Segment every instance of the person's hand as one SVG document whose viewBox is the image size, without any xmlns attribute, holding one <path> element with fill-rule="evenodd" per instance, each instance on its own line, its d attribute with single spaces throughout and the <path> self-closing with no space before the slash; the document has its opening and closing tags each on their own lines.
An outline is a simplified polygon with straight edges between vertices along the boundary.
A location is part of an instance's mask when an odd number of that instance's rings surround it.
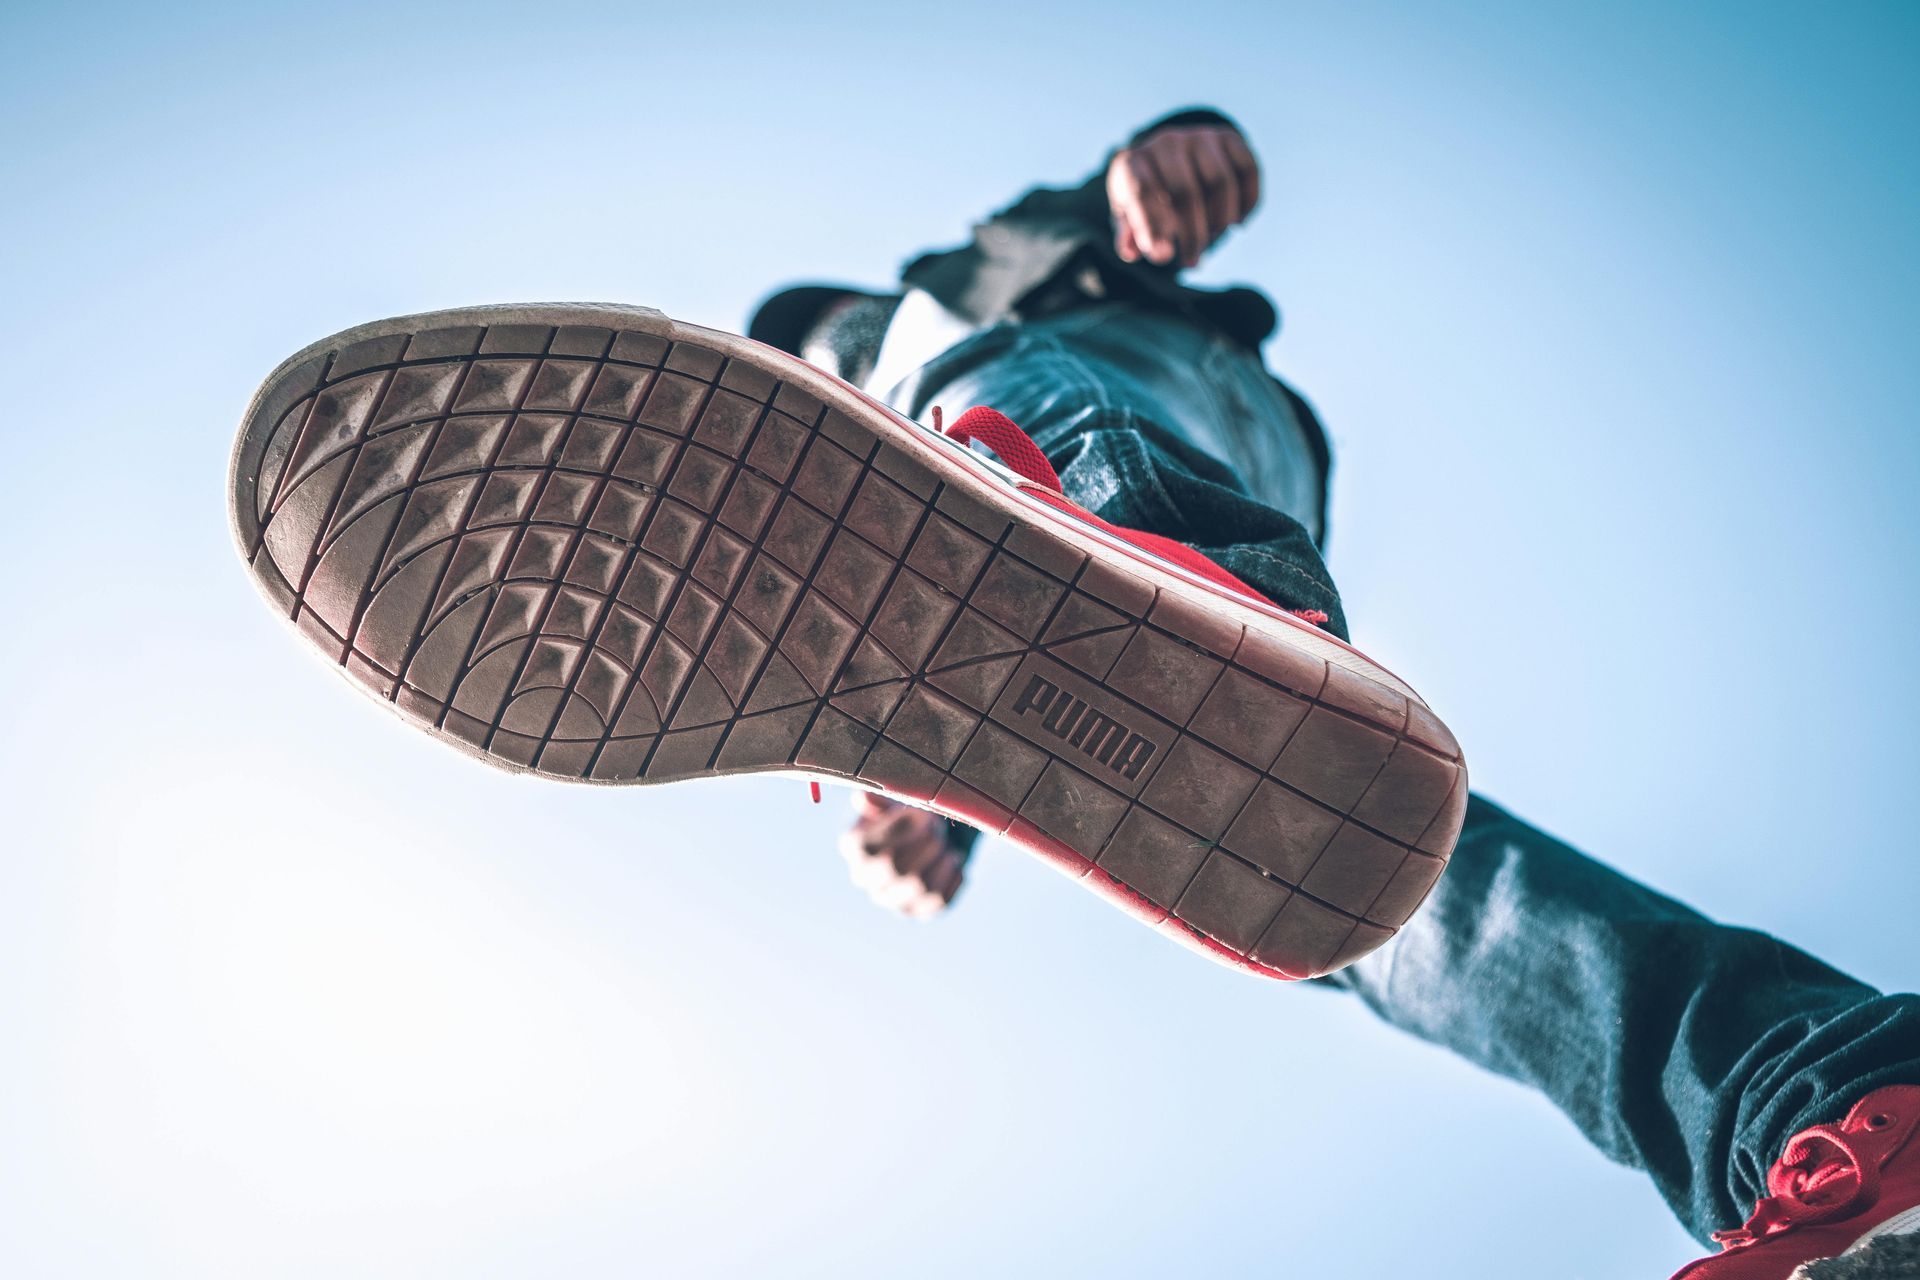
<svg viewBox="0 0 1920 1280">
<path fill-rule="evenodd" d="M 947 821 L 935 813 L 867 792 L 857 792 L 852 800 L 856 818 L 839 842 L 854 885 L 866 891 L 877 905 L 916 918 L 929 918 L 948 907 L 962 884 L 967 857 L 949 842 Z"/>
<path fill-rule="evenodd" d="M 1225 124 L 1160 128 L 1136 145 L 1116 152 L 1108 167 L 1106 185 L 1115 225 L 1116 251 L 1125 262 L 1145 259 L 1163 266 L 1177 261 L 1189 269 L 1231 227 L 1243 221 L 1255 208 L 1260 196 L 1260 167 L 1242 134 Z"/>
</svg>

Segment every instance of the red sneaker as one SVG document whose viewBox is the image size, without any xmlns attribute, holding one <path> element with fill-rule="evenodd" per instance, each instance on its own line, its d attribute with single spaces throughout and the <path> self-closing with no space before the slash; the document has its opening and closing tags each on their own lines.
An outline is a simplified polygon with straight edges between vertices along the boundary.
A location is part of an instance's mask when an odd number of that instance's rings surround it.
<svg viewBox="0 0 1920 1280">
<path fill-rule="evenodd" d="M 1267 602 L 1185 546 L 1107 526 L 1069 504 L 1020 451 L 1011 423 L 980 411 L 960 420 L 1039 478 L 1020 477 L 799 360 L 758 343 L 625 306 L 551 305 L 475 308 L 383 321 L 338 334 L 290 358 L 261 387 L 242 424 L 229 482 L 234 533 L 260 590 L 344 674 L 420 728 L 495 765 L 571 780 L 640 784 L 761 771 L 852 782 L 1005 835 L 1180 940 L 1252 972 L 1298 979 L 1342 966 L 1387 940 L 1423 900 L 1451 852 L 1465 810 L 1466 774 L 1454 738 L 1407 686 L 1350 647 Z"/>
<path fill-rule="evenodd" d="M 1768 1174 L 1768 1196 L 1758 1202 L 1743 1228 L 1714 1234 L 1724 1252 L 1684 1267 L 1672 1280 L 1788 1280 L 1802 1264 L 1840 1258 L 1874 1238 L 1908 1234 L 1920 1228 L 1920 1143 L 1913 1139 L 1920 1126 L 1920 1087 L 1894 1086 L 1874 1091 L 1858 1103 L 1840 1124 L 1810 1128 L 1794 1136 Z M 1920 1271 L 1875 1269 L 1873 1275 L 1920 1275 Z"/>
</svg>

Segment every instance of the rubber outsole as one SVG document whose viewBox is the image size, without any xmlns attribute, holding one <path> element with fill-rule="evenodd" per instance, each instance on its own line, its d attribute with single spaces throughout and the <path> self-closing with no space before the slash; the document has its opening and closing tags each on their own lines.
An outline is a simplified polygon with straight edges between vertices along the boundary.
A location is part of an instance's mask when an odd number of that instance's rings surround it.
<svg viewBox="0 0 1920 1280">
<path fill-rule="evenodd" d="M 1452 734 L 1403 683 L 1349 647 L 1277 611 L 1256 607 L 1020 493 L 998 469 L 785 353 L 638 307 L 571 304 L 471 308 L 376 322 L 312 345 L 273 372 L 246 412 L 229 475 L 234 536 L 261 592 L 330 663 L 419 728 L 495 765 L 571 781 L 646 784 L 762 771 L 847 780 L 1004 834 L 1178 939 L 1246 970 L 1293 979 L 1331 971 L 1381 944 L 1415 911 L 1446 864 L 1465 810 L 1466 771 Z"/>
</svg>

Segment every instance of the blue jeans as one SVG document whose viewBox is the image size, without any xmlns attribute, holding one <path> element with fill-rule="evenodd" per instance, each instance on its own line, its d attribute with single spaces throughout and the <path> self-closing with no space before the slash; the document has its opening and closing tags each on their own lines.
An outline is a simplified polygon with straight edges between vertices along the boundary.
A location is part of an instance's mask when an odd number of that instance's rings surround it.
<svg viewBox="0 0 1920 1280">
<path fill-rule="evenodd" d="M 1920 1084 L 1920 996 L 1884 995 L 1765 934 L 1718 924 L 1591 859 L 1474 795 L 1459 844 L 1428 902 L 1391 943 L 1320 984 L 1352 992 L 1389 1023 L 1545 1093 L 1606 1156 L 1644 1171 L 1695 1237 L 1740 1223 L 1794 1131 L 1839 1120 L 1863 1094 L 1889 1083 Z M 1196 543 L 1247 581 L 1288 606 L 1340 610 L 1312 536 L 1322 528 L 1318 466 L 1257 357 L 1174 317 L 1123 306 L 1095 305 L 1036 322 L 984 329 L 944 352 L 894 391 L 895 408 L 919 418 L 938 402 L 953 416 L 974 403 L 994 406 L 1027 428 L 1060 471 L 1068 496 L 1111 521 Z"/>
<path fill-rule="evenodd" d="M 1324 527 L 1324 478 L 1289 401 L 1254 354 L 1181 318 L 1121 303 L 1094 304 L 1041 320 L 990 326 L 944 351 L 887 394 L 894 409 L 925 422 L 936 403 L 952 418 L 973 404 L 991 405 L 1021 425 L 1054 463 L 1070 498 L 1113 524 L 1164 534 L 1197 547 L 1244 581 L 1287 608 L 1323 610 L 1334 633 L 1346 637 L 1345 615 L 1317 546 Z"/>
</svg>

